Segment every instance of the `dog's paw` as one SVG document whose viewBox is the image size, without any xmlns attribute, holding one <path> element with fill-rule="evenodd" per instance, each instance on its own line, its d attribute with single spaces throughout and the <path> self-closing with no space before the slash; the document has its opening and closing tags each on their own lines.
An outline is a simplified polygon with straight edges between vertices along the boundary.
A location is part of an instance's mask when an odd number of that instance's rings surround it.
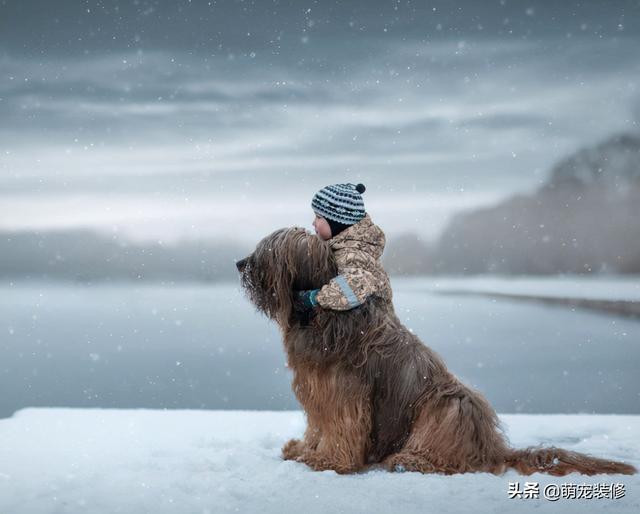
<svg viewBox="0 0 640 514">
<path fill-rule="evenodd" d="M 282 456 L 284 460 L 295 460 L 301 455 L 302 451 L 302 442 L 297 439 L 291 439 L 283 446 L 282 451 Z"/>
<path fill-rule="evenodd" d="M 360 463 L 338 461 L 319 454 L 316 452 L 302 452 L 304 453 L 295 460 L 305 464 L 315 471 L 334 471 L 339 474 L 350 474 L 358 471 L 363 467 Z"/>
<path fill-rule="evenodd" d="M 409 471 L 407 464 L 402 457 L 396 454 L 391 456 L 387 457 L 383 462 L 384 467 L 389 471 L 402 473 L 408 471 Z"/>
<path fill-rule="evenodd" d="M 394 472 L 411 472 L 432 473 L 441 472 L 445 468 L 436 468 L 429 459 L 421 455 L 404 452 L 392 455 L 386 458 L 383 462 L 384 467 L 388 470 Z"/>
</svg>

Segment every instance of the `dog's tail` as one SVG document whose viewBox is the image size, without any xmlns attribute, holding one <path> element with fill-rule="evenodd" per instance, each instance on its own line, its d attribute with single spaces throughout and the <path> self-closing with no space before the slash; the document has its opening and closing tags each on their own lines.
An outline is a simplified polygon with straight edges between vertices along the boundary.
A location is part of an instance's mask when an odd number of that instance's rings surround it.
<svg viewBox="0 0 640 514">
<path fill-rule="evenodd" d="M 536 472 L 546 473 L 556 476 L 563 476 L 569 473 L 576 472 L 587 475 L 606 474 L 622 474 L 629 475 L 637 473 L 637 469 L 633 466 L 622 462 L 603 459 L 576 452 L 554 447 L 543 448 L 538 446 L 511 450 L 505 459 L 505 463 L 523 475 L 529 475 Z"/>
</svg>

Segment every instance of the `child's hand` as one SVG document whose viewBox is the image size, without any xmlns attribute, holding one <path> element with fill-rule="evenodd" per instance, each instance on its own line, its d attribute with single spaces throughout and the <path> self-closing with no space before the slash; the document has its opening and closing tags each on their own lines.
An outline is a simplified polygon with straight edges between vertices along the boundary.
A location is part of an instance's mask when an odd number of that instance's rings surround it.
<svg viewBox="0 0 640 514">
<path fill-rule="evenodd" d="M 303 290 L 294 292 L 294 300 L 293 307 L 296 312 L 303 313 L 311 310 L 318 305 L 316 298 L 319 289 L 314 289 L 312 290 Z"/>
</svg>

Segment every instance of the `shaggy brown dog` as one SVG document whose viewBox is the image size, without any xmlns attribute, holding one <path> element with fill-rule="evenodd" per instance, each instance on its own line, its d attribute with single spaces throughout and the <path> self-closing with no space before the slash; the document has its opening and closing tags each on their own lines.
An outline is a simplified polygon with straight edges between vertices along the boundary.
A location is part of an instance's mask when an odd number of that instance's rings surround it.
<svg viewBox="0 0 640 514">
<path fill-rule="evenodd" d="M 303 462 L 316 470 L 334 470 L 339 473 L 355 472 L 380 461 L 390 470 L 407 470 L 450 474 L 481 471 L 499 474 L 512 467 L 524 475 L 539 471 L 561 476 L 574 471 L 586 474 L 611 473 L 634 474 L 634 466 L 553 447 L 516 450 L 509 447 L 495 411 L 481 394 L 465 385 L 449 372 L 441 358 L 401 324 L 391 304 L 375 297 L 349 311 L 316 310 L 304 319 L 292 309 L 294 290 L 319 288 L 336 275 L 336 267 L 328 244 L 301 228 L 277 230 L 262 240 L 248 257 L 236 263 L 241 275 L 242 286 L 257 309 L 276 321 L 282 331 L 289 366 L 293 372 L 293 389 L 306 414 L 308 424 L 302 440 L 291 440 L 283 447 L 283 458 Z"/>
</svg>

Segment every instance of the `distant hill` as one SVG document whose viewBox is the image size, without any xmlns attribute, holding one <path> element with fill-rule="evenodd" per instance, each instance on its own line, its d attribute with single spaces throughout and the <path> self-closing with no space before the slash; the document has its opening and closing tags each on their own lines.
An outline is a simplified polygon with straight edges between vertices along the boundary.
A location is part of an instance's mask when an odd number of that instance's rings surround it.
<svg viewBox="0 0 640 514">
<path fill-rule="evenodd" d="M 410 275 L 429 274 L 435 272 L 433 253 L 434 255 L 434 246 L 423 240 L 418 234 L 407 232 L 396 235 L 387 234 L 387 244 L 383 254 L 382 261 L 384 267 L 387 273 L 391 275 Z"/>
<path fill-rule="evenodd" d="M 620 273 L 640 273 L 640 137 L 622 133 L 593 147 L 583 149 L 561 161 L 552 169 L 548 181 L 532 194 L 514 196 L 492 207 L 471 210 L 456 214 L 445 228 L 436 244 L 432 254 L 425 256 L 430 262 L 424 266 L 425 271 L 440 273 L 497 273 L 516 274 L 591 273 L 601 272 Z"/>
<path fill-rule="evenodd" d="M 230 240 L 182 241 L 176 246 L 155 244 L 137 245 L 130 242 L 112 238 L 89 230 L 37 231 L 0 232 L 0 278 L 63 279 L 85 282 L 92 281 L 127 280 L 141 281 L 174 280 L 212 281 L 236 278 L 235 261 L 248 253 L 250 249 Z"/>
</svg>

